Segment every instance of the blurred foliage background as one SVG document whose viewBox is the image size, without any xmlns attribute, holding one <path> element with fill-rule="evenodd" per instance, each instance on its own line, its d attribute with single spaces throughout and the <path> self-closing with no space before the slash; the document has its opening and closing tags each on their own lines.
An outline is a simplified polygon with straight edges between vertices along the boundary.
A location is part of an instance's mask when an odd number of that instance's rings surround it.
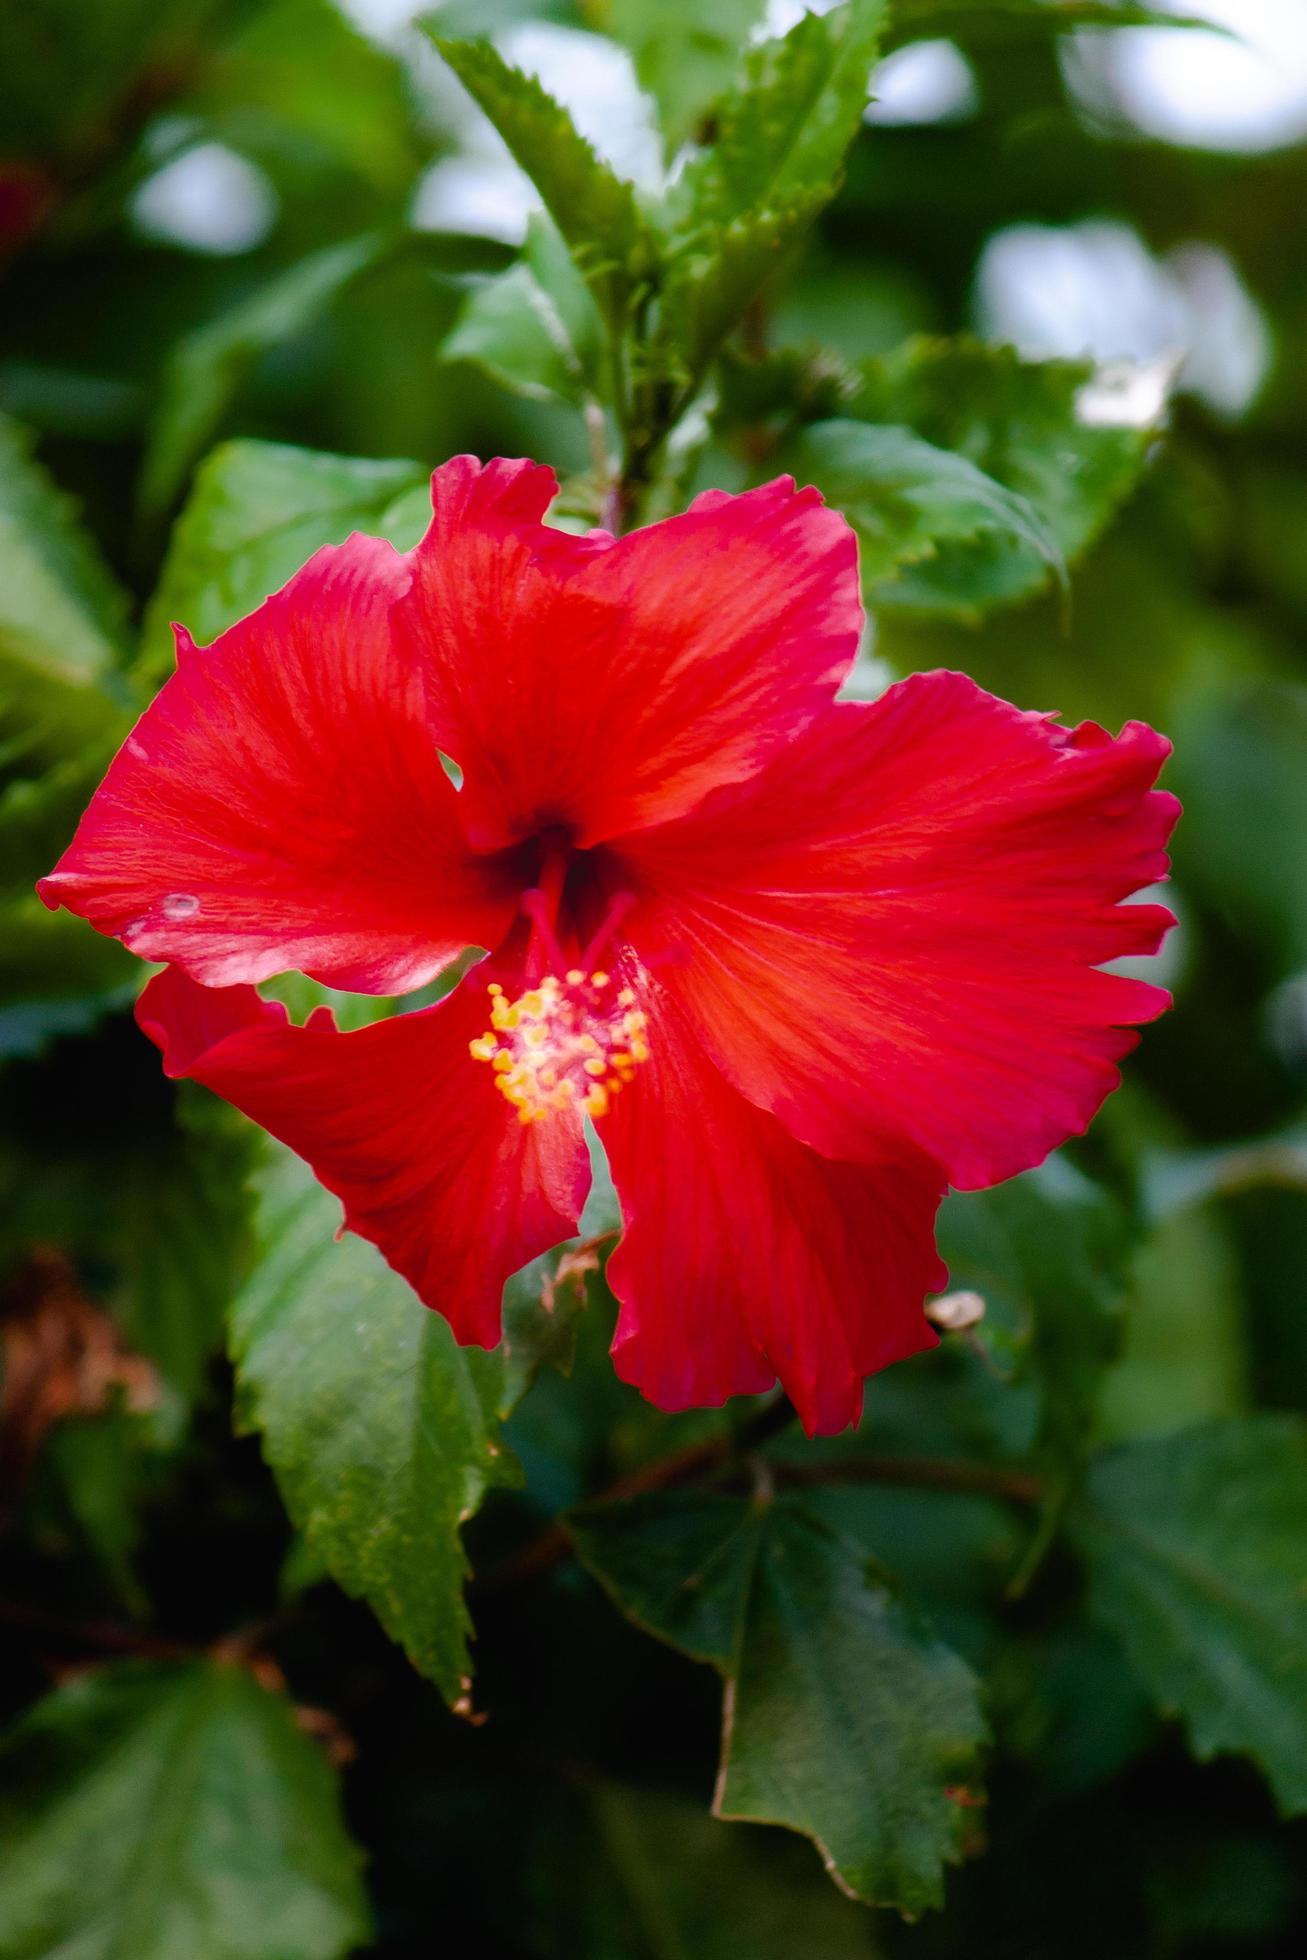
<svg viewBox="0 0 1307 1960">
<path fill-rule="evenodd" d="M 138 963 L 33 896 L 145 689 L 167 674 L 172 617 L 208 638 L 326 540 L 356 527 L 417 536 L 424 472 L 451 453 L 530 454 L 561 469 L 567 508 L 594 519 L 595 426 L 569 364 L 497 300 L 539 200 L 400 0 L 26 0 L 0 16 L 0 1235 L 5 1347 L 0 1506 L 5 1568 L 0 1954 L 307 1960 L 349 1952 L 754 1960 L 783 1956 L 1289 1955 L 1307 1939 L 1307 1836 L 1282 1814 L 1307 1805 L 1307 1314 L 1307 253 L 1307 11 L 1295 0 L 1189 8 L 1250 37 L 1111 23 L 1146 9 L 1033 0 L 900 0 L 838 194 L 747 315 L 662 495 L 797 467 L 867 518 L 863 546 L 877 614 L 862 683 L 947 664 L 1024 705 L 1105 722 L 1147 717 L 1174 738 L 1176 932 L 1150 969 L 1176 992 L 1088 1141 L 996 1198 L 950 1202 L 942 1234 L 956 1282 L 985 1295 L 986 1321 L 873 1384 L 861 1436 L 809 1448 L 785 1432 L 766 1446 L 820 1522 L 889 1568 L 985 1685 L 988 1802 L 965 1767 L 948 1797 L 954 1869 L 939 1913 L 941 1846 L 868 1854 L 878 1911 L 841 1897 L 800 1838 L 709 1818 L 719 1719 L 712 1644 L 658 1625 L 657 1558 L 718 1528 L 659 1466 L 675 1455 L 727 1468 L 756 1411 L 661 1418 L 610 1377 L 602 1273 L 564 1268 L 549 1328 L 531 1276 L 510 1361 L 466 1365 L 347 1247 L 326 1270 L 277 1252 L 333 1213 L 257 1166 L 251 1136 L 203 1094 L 169 1086 L 129 1016 Z M 487 35 L 563 100 L 620 173 L 650 183 L 662 164 L 649 96 L 673 139 L 705 134 L 762 6 L 651 0 L 448 1 L 438 32 Z M 862 452 L 832 446 L 832 421 L 908 427 L 1021 497 L 1074 563 L 1068 599 L 1029 556 L 892 551 L 873 580 L 886 515 Z M 877 1834 L 875 1751 L 840 1767 L 814 1715 L 812 1774 L 853 1779 L 845 1878 Z M 581 289 L 536 218 L 528 252 L 602 395 Z M 882 1678 L 875 1653 L 826 1646 L 810 1663 L 865 1710 Z M 1140 1523 L 1175 1544 L 1183 1611 L 1126 1547 Z M 644 1486 L 638 1513 L 591 1512 L 570 1545 L 551 1522 L 572 1504 Z M 466 1684 L 458 1524 L 468 1524 L 477 1685 Z M 921 1739 L 879 1731 L 903 1804 Z M 1100 368 L 1024 370 L 967 336 Z M 347 1348 L 359 1300 L 375 1332 Z M 1026 1474 L 1046 1493 L 1033 1529 Z"/>
</svg>

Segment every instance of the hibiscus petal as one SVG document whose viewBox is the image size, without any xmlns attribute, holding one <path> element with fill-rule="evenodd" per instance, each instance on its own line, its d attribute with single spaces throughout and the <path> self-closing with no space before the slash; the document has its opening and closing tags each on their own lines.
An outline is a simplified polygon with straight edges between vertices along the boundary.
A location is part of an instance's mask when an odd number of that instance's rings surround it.
<svg viewBox="0 0 1307 1960">
<path fill-rule="evenodd" d="M 151 980 L 138 1002 L 137 1022 L 162 1051 L 166 1073 L 203 1082 L 296 1151 L 343 1204 L 346 1226 L 374 1244 L 428 1305 L 446 1316 L 460 1341 L 490 1347 L 499 1339 L 502 1285 L 520 1266 L 574 1232 L 590 1177 L 580 1121 L 561 1112 L 547 1124 L 523 1126 L 495 1088 L 491 1072 L 468 1056 L 468 1043 L 486 1027 L 485 989 L 468 981 L 435 1006 L 347 1033 L 338 1032 L 322 1009 L 305 1028 L 291 1025 L 281 1005 L 263 1001 L 251 987 L 205 989 L 173 966 Z"/>
<path fill-rule="evenodd" d="M 512 917 L 523 880 L 468 853 L 457 819 L 458 796 L 440 761 L 420 671 L 395 653 L 388 630 L 388 611 L 409 580 L 405 561 L 385 542 L 356 535 L 340 548 L 323 548 L 280 592 L 202 651 L 179 629 L 179 666 L 116 757 L 62 860 L 38 888 L 50 908 L 65 905 L 145 958 L 174 961 L 209 985 L 250 982 L 293 968 L 352 991 L 404 992 L 427 981 L 467 944 L 496 945 Z"/>
<path fill-rule="evenodd" d="M 864 1376 L 936 1342 L 923 1313 L 924 1296 L 948 1283 L 935 1248 L 933 1227 L 944 1179 L 920 1154 L 905 1146 L 898 1159 L 868 1167 L 831 1161 L 794 1140 L 777 1120 L 739 1097 L 706 1057 L 684 1019 L 646 973 L 636 981 L 649 1018 L 649 1057 L 600 1126 L 623 1211 L 624 1237 L 609 1262 L 608 1279 L 622 1306 L 612 1353 L 616 1371 L 663 1409 L 717 1404 L 731 1395 L 761 1392 L 779 1375 L 809 1434 L 837 1432 L 858 1419 Z"/>
<path fill-rule="evenodd" d="M 531 464 L 456 459 L 435 473 L 433 524 L 414 554 L 412 593 L 396 607 L 395 629 L 431 667 L 445 746 L 466 770 L 462 813 L 473 844 L 487 850 L 556 826 L 585 848 L 621 830 L 683 813 L 714 786 L 743 779 L 832 697 L 854 658 L 861 622 L 854 537 L 844 519 L 786 478 L 741 496 L 707 492 L 685 513 L 615 541 L 602 531 L 574 537 L 539 523 L 555 487 L 553 476 Z"/>
<path fill-rule="evenodd" d="M 618 843 L 624 875 L 642 896 L 625 927 L 644 953 L 667 961 L 661 973 L 707 1048 L 746 1098 L 777 1115 L 797 1138 L 833 1156 L 876 1161 L 894 1136 L 910 1140 L 963 1188 L 983 1187 L 1029 1167 L 1087 1125 L 1120 1076 L 1115 1064 L 1138 1040 L 1130 1025 L 1155 1018 L 1170 1002 L 1164 990 L 1095 969 L 1118 955 L 1154 950 L 1172 917 L 1164 908 L 1119 902 L 1167 874 L 1166 842 L 1179 808 L 1173 797 L 1150 789 L 1170 744 L 1137 722 L 1114 740 L 1093 724 L 1069 732 L 1044 715 L 1020 712 L 955 673 L 931 673 L 900 683 L 873 705 L 842 704 L 823 716 L 761 777 L 715 796 L 682 822 Z"/>
</svg>

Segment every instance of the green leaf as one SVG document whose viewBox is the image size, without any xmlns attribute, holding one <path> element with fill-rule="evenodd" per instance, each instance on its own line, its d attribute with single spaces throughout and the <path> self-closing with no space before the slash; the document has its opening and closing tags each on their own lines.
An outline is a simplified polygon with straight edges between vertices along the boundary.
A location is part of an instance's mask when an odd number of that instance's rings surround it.
<svg viewBox="0 0 1307 1960">
<path fill-rule="evenodd" d="M 978 1778 L 977 1751 L 986 1734 L 973 1675 L 899 1599 L 887 1574 L 800 1503 L 693 1494 L 660 1494 L 576 1511 L 568 1523 L 579 1554 L 625 1614 L 645 1630 L 718 1669 L 727 1680 L 722 1759 L 714 1808 L 722 1818 L 783 1824 L 813 1838 L 838 1885 L 854 1896 L 914 1913 L 942 1902 L 944 1864 L 958 1854 L 964 1823 L 957 1791 Z"/>
<path fill-rule="evenodd" d="M 589 1273 L 599 1270 L 597 1253 L 570 1249 L 544 1253 L 508 1281 L 504 1292 L 502 1346 L 503 1386 L 495 1413 L 506 1419 L 544 1366 L 550 1366 L 570 1375 L 575 1355 L 577 1318 L 587 1302 Z"/>
<path fill-rule="evenodd" d="M 1263 1769 L 1284 1813 L 1307 1811 L 1307 1594 L 1302 1553 L 1307 1540 L 1307 1430 L 1298 1418 L 1262 1414 L 1131 1444 L 1103 1454 L 1070 1520 L 1090 1568 L 1090 1608 L 1118 1639 L 1161 1707 L 1183 1719 L 1196 1754 L 1204 1759 L 1225 1751 L 1250 1755 Z"/>
<path fill-rule="evenodd" d="M 671 208 L 683 230 L 726 224 L 745 213 L 796 197 L 827 199 L 834 194 L 844 154 L 859 129 L 868 98 L 870 77 L 888 11 L 886 0 L 849 0 L 822 15 L 806 13 L 784 37 L 764 42 L 746 51 L 740 82 L 719 107 L 712 143 L 691 159 L 670 195 Z"/>
<path fill-rule="evenodd" d="M 428 472 L 419 462 L 341 456 L 253 440 L 237 440 L 219 446 L 205 459 L 175 525 L 160 580 L 148 607 L 138 676 L 146 686 L 158 686 L 173 669 L 172 621 L 184 622 L 198 642 L 206 644 L 282 586 L 321 544 L 340 543 L 354 530 L 389 536 L 405 545 L 415 540 L 395 534 L 394 509 L 410 491 L 418 494 L 429 517 Z"/>
<path fill-rule="evenodd" d="M 146 1135 L 138 1151 L 125 1155 L 116 1184 L 108 1249 L 122 1275 L 114 1297 L 126 1341 L 153 1362 L 171 1388 L 188 1403 L 201 1395 L 210 1358 L 221 1348 L 225 1314 L 237 1291 L 249 1249 L 249 1200 L 244 1186 L 256 1142 L 250 1128 L 230 1108 L 190 1083 L 178 1084 L 174 1123 L 162 1132 Z"/>
<path fill-rule="evenodd" d="M 826 200 L 823 191 L 801 193 L 734 218 L 720 228 L 696 236 L 675 259 L 662 296 L 657 358 L 662 366 L 693 384 L 765 283 L 782 268 Z"/>
<path fill-rule="evenodd" d="M 386 1630 L 453 1703 L 467 1692 L 469 1619 L 461 1592 L 468 1569 L 459 1533 L 490 1487 L 518 1481 L 517 1465 L 499 1438 L 497 1415 L 504 1387 L 501 1355 L 457 1346 L 444 1318 L 426 1309 L 371 1245 L 350 1234 L 335 1242 L 340 1206 L 289 1152 L 269 1146 L 269 1160 L 256 1177 L 259 1258 L 232 1311 L 231 1338 L 245 1428 L 259 1431 L 290 1516 L 345 1590 L 368 1601 Z"/>
<path fill-rule="evenodd" d="M 874 423 L 900 422 L 934 445 L 958 453 L 1033 508 L 1064 562 L 1070 563 L 1090 546 L 1141 476 L 1161 420 L 1144 425 L 1115 422 L 1090 408 L 1096 374 L 1092 363 L 1067 361 L 1028 362 L 1009 347 L 991 346 L 964 336 L 951 339 L 915 339 L 888 358 L 864 364 L 859 392 L 848 412 Z M 884 602 L 918 610 L 968 613 L 1025 598 L 1047 583 L 1048 552 L 1029 540 L 1014 552 L 1006 538 L 989 529 L 973 537 L 946 538 L 919 571 L 905 573 L 883 596 Z"/>
<path fill-rule="evenodd" d="M 0 895 L 21 900 L 30 899 L 36 879 L 48 871 L 67 843 L 103 771 L 109 751 L 92 753 L 53 766 L 38 777 L 17 776 L 0 791 Z"/>
<path fill-rule="evenodd" d="M 249 1203 L 244 1184 L 258 1134 L 236 1112 L 193 1084 L 165 1085 L 157 1076 L 157 1066 L 128 1023 L 97 1053 L 89 1049 L 69 1059 L 68 1068 L 82 1090 L 75 1098 L 57 1089 L 48 1128 L 23 1124 L 15 1141 L 0 1133 L 0 1184 L 7 1189 L 0 1240 L 0 1267 L 32 1245 L 53 1244 L 87 1279 L 93 1297 L 108 1302 L 125 1346 L 149 1360 L 169 1393 L 150 1403 L 151 1439 L 168 1445 L 207 1384 L 209 1362 L 222 1346 L 224 1317 L 243 1275 L 249 1247 Z M 91 1002 L 54 996 L 36 1004 L 46 1010 L 45 1034 L 77 1032 L 91 1017 L 59 1019 L 49 1010 L 63 1006 L 87 1009 Z M 89 944 L 112 952 L 136 967 L 110 1004 L 126 1008 L 139 987 L 144 969 L 115 943 L 88 932 Z M 0 1011 L 0 1052 L 33 1052 L 35 1041 L 19 1051 L 20 1013 Z M 96 1073 L 117 1052 L 133 1074 Z"/>
<path fill-rule="evenodd" d="M 163 379 L 160 403 L 149 437 L 139 484 L 140 510 L 148 520 L 162 519 L 176 499 L 194 462 L 210 442 L 245 375 L 261 355 L 304 334 L 352 282 L 396 248 L 401 234 L 380 230 L 325 248 L 291 264 L 237 305 L 211 319 L 175 344 Z"/>
<path fill-rule="evenodd" d="M 1106 1786 L 1157 1739 L 1159 1719 L 1146 1690 L 1115 1640 L 1093 1621 L 1077 1614 L 1045 1620 L 1031 1616 L 1024 1623 L 1009 1617 L 989 1647 L 986 1685 L 996 1729 L 1006 1748 L 1036 1772 L 1059 1798 Z"/>
<path fill-rule="evenodd" d="M 145 1503 L 154 1492 L 163 1460 L 155 1412 L 141 1413 L 124 1406 L 118 1393 L 107 1408 L 94 1415 L 66 1415 L 52 1425 L 42 1444 L 31 1485 L 24 1498 L 24 1521 L 39 1542 L 69 1545 L 79 1560 L 97 1564 L 115 1595 L 135 1618 L 146 1619 L 151 1609 L 137 1570 Z"/>
<path fill-rule="evenodd" d="M 764 13 L 764 0 L 717 0 L 710 12 L 697 0 L 606 0 L 599 10 L 600 25 L 631 51 L 639 84 L 654 97 L 669 157 L 697 132 L 707 109 L 734 83 L 746 39 Z"/>
<path fill-rule="evenodd" d="M 0 415 L 0 773 L 16 772 L 0 791 L 0 1055 L 35 1055 L 55 1036 L 88 1028 L 107 1009 L 129 998 L 135 964 L 118 945 L 100 938 L 66 914 L 52 915 L 35 897 L 32 884 L 55 862 L 128 721 L 127 692 L 117 670 L 125 633 L 126 600 L 77 518 L 75 507 L 34 459 L 29 432 Z"/>
<path fill-rule="evenodd" d="M 533 78 L 510 66 L 488 42 L 440 39 L 439 15 L 423 24 L 455 74 L 499 132 L 517 163 L 530 176 L 612 329 L 621 329 L 635 291 L 648 281 L 656 261 L 652 237 L 638 207 L 632 186 L 615 175 L 577 130 L 566 110 Z"/>
<path fill-rule="evenodd" d="M 828 350 L 781 347 L 756 356 L 734 348 L 726 349 L 716 375 L 717 403 L 713 416 L 714 428 L 732 437 L 742 430 L 780 432 L 792 424 L 822 421 L 840 414 L 856 388 L 856 381 L 840 356 Z"/>
<path fill-rule="evenodd" d="M 92 8 L 77 0 L 34 0 L 32 5 L 4 10 L 4 61 L 0 65 L 0 126 L 6 133 L 6 156 L 50 157 L 65 154 L 84 170 L 89 159 L 103 164 L 105 146 L 138 87 L 144 90 L 161 73 L 184 73 L 202 57 L 202 45 L 220 0 L 100 0 Z M 87 143 L 90 131 L 97 132 L 98 144 Z"/>
<path fill-rule="evenodd" d="M 19 425 L 0 415 L 0 764 L 20 757 L 25 765 L 75 755 L 83 746 L 108 737 L 125 719 L 115 695 L 114 671 L 125 630 L 126 601 L 78 521 L 74 506 L 32 456 L 33 438 Z"/>
<path fill-rule="evenodd" d="M 1155 1148 L 1145 1155 L 1141 1175 L 1145 1205 L 1151 1217 L 1169 1223 L 1210 1200 L 1268 1187 L 1307 1191 L 1307 1126 L 1300 1123 L 1266 1136 L 1207 1148 Z"/>
<path fill-rule="evenodd" d="M 705 1492 L 647 1496 L 575 1510 L 566 1524 L 577 1553 L 623 1613 L 639 1627 L 696 1660 L 712 1664 L 725 1674 L 733 1667 L 741 1618 L 757 1553 L 761 1515 L 739 1498 Z"/>
<path fill-rule="evenodd" d="M 932 445 L 907 428 L 834 419 L 809 426 L 794 445 L 793 468 L 800 481 L 815 483 L 834 506 L 844 511 L 859 536 L 863 587 L 870 604 L 893 603 L 899 592 L 928 593 L 938 610 L 969 610 L 972 596 L 957 589 L 946 576 L 937 588 L 932 579 L 933 564 L 946 545 L 986 538 L 1003 552 L 1032 551 L 1065 583 L 1065 568 L 1056 539 L 1029 501 L 989 476 L 964 455 Z"/>
<path fill-rule="evenodd" d="M 830 1482 L 804 1485 L 804 1501 L 822 1520 L 857 1544 L 864 1554 L 894 1573 L 897 1584 L 927 1616 L 940 1637 L 979 1670 L 986 1666 L 1006 1610 L 1011 1577 L 1029 1555 L 1030 1517 L 1024 1507 L 978 1492 L 863 1481 L 852 1474 L 841 1482 L 841 1467 L 872 1447 L 905 1461 L 913 1458 L 912 1437 L 902 1449 L 875 1425 L 875 1414 L 844 1447 L 830 1452 Z M 979 1460 L 983 1450 L 969 1436 L 958 1445 L 944 1438 L 943 1460 Z M 796 1437 L 773 1453 L 781 1478 L 804 1450 Z M 944 1371 L 929 1370 L 921 1386 L 919 1400 L 924 1405 L 944 1381 Z M 810 1460 L 798 1474 L 806 1478 L 824 1475 L 824 1464 Z M 990 1380 L 993 1393 L 1012 1396 L 1012 1391 Z"/>
<path fill-rule="evenodd" d="M 964 46 L 998 44 L 1035 34 L 1047 36 L 1084 28 L 1164 27 L 1168 29 L 1198 28 L 1223 34 L 1229 30 L 1200 15 L 1185 16 L 1123 0 L 895 0 L 887 49 L 925 38 L 957 38 Z"/>
<path fill-rule="evenodd" d="M 943 1863 L 957 1854 L 965 1821 L 957 1789 L 978 1777 L 976 1752 L 986 1734 L 977 1684 L 966 1665 L 909 1612 L 880 1574 L 847 1543 L 797 1507 L 782 1506 L 755 1568 L 723 1740 L 723 1761 L 715 1808 L 724 1817 L 785 1822 L 813 1836 L 837 1881 L 856 1897 L 914 1912 L 943 1903 Z"/>
<path fill-rule="evenodd" d="M 486 282 L 469 296 L 441 352 L 447 361 L 464 360 L 478 366 L 504 386 L 528 398 L 586 404 L 602 395 L 603 327 L 593 301 L 555 225 L 542 213 L 530 217 L 523 258 L 506 272 Z"/>
<path fill-rule="evenodd" d="M 529 1878 L 538 1923 L 549 1928 L 547 1952 L 577 1960 L 797 1960 L 849 1960 L 868 1953 L 866 1914 L 827 1886 L 804 1846 L 760 1831 L 724 1830 L 700 1808 L 683 1798 L 589 1777 L 577 1790 L 552 1792 L 532 1839 Z"/>
<path fill-rule="evenodd" d="M 80 522 L 77 506 L 33 458 L 35 436 L 5 415 L 0 417 L 0 535 L 20 540 L 25 551 L 42 565 L 52 583 L 74 607 L 85 628 L 95 636 L 95 648 L 79 639 L 77 649 L 68 649 L 74 661 L 84 646 L 93 661 L 104 643 L 121 650 L 126 638 L 127 599 Z"/>
<path fill-rule="evenodd" d="M 418 140 L 411 92 L 402 62 L 357 30 L 331 0 L 264 0 L 211 55 L 190 104 L 213 133 L 296 188 L 306 180 L 320 194 L 344 170 L 380 192 L 399 198 L 410 190 L 427 146 Z"/>
<path fill-rule="evenodd" d="M 350 1031 L 371 1025 L 398 1012 L 409 1012 L 435 1003 L 453 988 L 476 956 L 470 949 L 425 986 L 402 996 L 359 995 L 336 989 L 297 973 L 280 974 L 259 986 L 264 997 L 281 1001 L 294 1022 L 303 1025 L 318 1008 L 330 1008 L 339 1029 Z"/>
<path fill-rule="evenodd" d="M 131 1003 L 140 974 L 140 965 L 118 942 L 99 935 L 68 912 L 49 913 L 33 891 L 0 901 L 0 1056 L 37 1055 L 53 1037 L 90 1028 L 105 1013 Z"/>
<path fill-rule="evenodd" d="M 1307 966 L 1307 882 L 1300 869 L 1307 860 L 1307 685 L 1287 675 L 1193 691 L 1178 709 L 1174 785 L 1185 804 L 1185 874 L 1236 934 L 1267 952 L 1280 978 Z"/>
<path fill-rule="evenodd" d="M 1089 1447 L 1105 1372 L 1121 1350 L 1124 1332 L 1123 1297 L 1129 1222 L 1114 1198 L 1055 1156 L 1038 1169 L 987 1192 L 949 1195 L 940 1214 L 939 1244 L 950 1269 L 951 1286 L 979 1291 L 987 1306 L 982 1332 L 998 1365 L 1034 1382 L 1038 1403 L 1037 1426 L 1029 1447 L 1056 1497 L 1064 1495 Z"/>
<path fill-rule="evenodd" d="M 1223 1209 L 1193 1201 L 1212 1192 L 1206 1175 L 1223 1154 L 1175 1146 L 1181 1134 L 1135 1082 L 1109 1106 L 1107 1136 L 1122 1137 L 1139 1167 L 1143 1235 L 1131 1252 L 1127 1272 L 1129 1293 L 1123 1354 L 1108 1373 L 1098 1424 L 1100 1441 L 1119 1442 L 1245 1413 L 1249 1406 L 1250 1362 L 1241 1266 L 1229 1219 Z M 1307 1148 L 1302 1149 L 1301 1177 L 1307 1189 Z M 1255 1170 L 1257 1146 L 1243 1168 Z M 1234 1170 L 1240 1153 L 1231 1149 L 1227 1159 Z"/>
<path fill-rule="evenodd" d="M 715 113 L 711 145 L 693 155 L 668 194 L 664 222 L 669 228 L 670 268 L 654 355 L 657 366 L 683 386 L 696 384 L 708 360 L 834 193 L 844 153 L 861 124 L 871 71 L 886 12 L 885 0 L 852 0 L 824 15 L 806 14 L 784 38 L 765 42 L 746 51 L 740 80 Z"/>
<path fill-rule="evenodd" d="M 0 1748 L 0 1953 L 4 1960 L 126 1960 L 340 1960 L 369 1934 L 358 1851 L 343 1829 L 334 1774 L 320 1748 L 298 1728 L 292 1708 L 234 1665 L 198 1661 L 161 1665 L 128 1662 L 77 1676 L 36 1705 Z"/>
</svg>

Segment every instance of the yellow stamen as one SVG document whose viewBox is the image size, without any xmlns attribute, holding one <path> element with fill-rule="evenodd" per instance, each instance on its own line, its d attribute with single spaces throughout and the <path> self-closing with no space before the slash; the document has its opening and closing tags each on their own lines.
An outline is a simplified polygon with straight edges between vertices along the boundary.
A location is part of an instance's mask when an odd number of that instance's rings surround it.
<svg viewBox="0 0 1307 1960">
<path fill-rule="evenodd" d="M 497 982 L 489 985 L 491 1029 L 468 1045 L 472 1058 L 490 1063 L 497 1086 L 524 1124 L 541 1120 L 556 1110 L 578 1107 L 595 1119 L 608 1113 L 614 1097 L 633 1080 L 638 1065 L 649 1058 L 645 1015 L 635 1005 L 635 992 L 627 986 L 605 1001 L 600 995 L 610 984 L 609 974 L 572 968 L 560 979 L 550 974 L 511 1002 Z"/>
</svg>

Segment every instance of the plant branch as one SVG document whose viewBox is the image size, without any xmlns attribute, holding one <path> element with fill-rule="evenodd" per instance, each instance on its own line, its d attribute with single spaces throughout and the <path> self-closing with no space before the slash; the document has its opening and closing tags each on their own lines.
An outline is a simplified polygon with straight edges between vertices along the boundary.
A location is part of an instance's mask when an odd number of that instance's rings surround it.
<svg viewBox="0 0 1307 1960">
<path fill-rule="evenodd" d="M 833 1461 L 810 1463 L 785 1462 L 772 1464 L 778 1483 L 794 1486 L 869 1483 L 1002 1498 L 1023 1505 L 1038 1504 L 1044 1493 L 1039 1479 L 1030 1472 L 963 1459 L 909 1458 L 869 1455 Z"/>
<path fill-rule="evenodd" d="M 783 1488 L 862 1483 L 991 1496 L 1023 1505 L 1038 1504 L 1044 1493 L 1039 1478 L 1023 1470 L 969 1460 L 868 1455 L 809 1463 L 768 1459 L 768 1470 L 776 1485 Z M 747 1480 L 752 1476 L 748 1461 L 766 1441 L 790 1424 L 796 1412 L 783 1395 L 762 1409 L 732 1438 L 712 1437 L 667 1454 L 620 1477 L 589 1502 L 606 1504 L 657 1491 L 739 1476 Z M 564 1523 L 555 1522 L 514 1556 L 471 1583 L 478 1593 L 491 1592 L 538 1576 L 566 1558 L 572 1545 Z"/>
</svg>

